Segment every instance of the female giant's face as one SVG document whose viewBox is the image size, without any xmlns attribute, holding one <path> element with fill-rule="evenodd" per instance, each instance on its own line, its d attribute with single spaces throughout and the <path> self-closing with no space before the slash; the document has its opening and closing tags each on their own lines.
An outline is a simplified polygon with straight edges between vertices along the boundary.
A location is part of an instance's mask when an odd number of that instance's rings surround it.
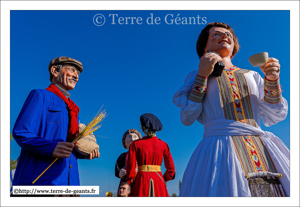
<svg viewBox="0 0 300 207">
<path fill-rule="evenodd" d="M 127 134 L 127 135 L 125 139 L 125 143 L 126 149 L 129 149 L 131 143 L 134 141 L 139 139 L 138 135 L 135 133 L 131 133 Z"/>
<path fill-rule="evenodd" d="M 213 51 L 219 53 L 221 57 L 231 57 L 234 47 L 234 43 L 233 36 L 230 31 L 224 28 L 220 27 L 212 27 L 209 31 L 209 35 L 207 41 L 206 47 L 205 48 L 205 52 L 207 52 L 207 50 Z"/>
</svg>

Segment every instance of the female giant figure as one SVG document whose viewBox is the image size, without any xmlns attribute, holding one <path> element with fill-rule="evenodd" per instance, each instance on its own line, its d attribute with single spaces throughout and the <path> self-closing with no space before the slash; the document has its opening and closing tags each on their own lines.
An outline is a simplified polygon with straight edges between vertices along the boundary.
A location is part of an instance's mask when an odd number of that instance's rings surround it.
<svg viewBox="0 0 300 207">
<path fill-rule="evenodd" d="M 272 133 L 260 130 L 260 117 L 266 126 L 271 126 L 285 119 L 288 111 L 288 104 L 281 94 L 279 79 L 280 66 L 278 60 L 274 58 L 269 58 L 267 63 L 260 68 L 265 75 L 264 80 L 257 72 L 239 68 L 230 61 L 238 51 L 239 47 L 238 41 L 231 27 L 224 23 L 209 23 L 202 31 L 197 42 L 197 52 L 200 59 L 199 69 L 188 74 L 183 85 L 174 95 L 173 102 L 181 109 L 180 114 L 181 122 L 187 126 L 193 124 L 196 120 L 204 125 L 205 132 L 202 140 L 192 155 L 184 174 L 179 196 L 289 196 L 289 151 L 282 141 Z M 220 61 L 225 65 L 224 69 L 219 77 L 212 74 L 215 64 Z"/>
</svg>

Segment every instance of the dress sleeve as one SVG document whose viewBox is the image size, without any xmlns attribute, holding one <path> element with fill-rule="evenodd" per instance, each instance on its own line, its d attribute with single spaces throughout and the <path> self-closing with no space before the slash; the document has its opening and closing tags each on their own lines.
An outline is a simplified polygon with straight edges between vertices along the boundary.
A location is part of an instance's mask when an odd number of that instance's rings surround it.
<svg viewBox="0 0 300 207">
<path fill-rule="evenodd" d="M 58 142 L 59 141 L 53 141 L 47 140 L 42 137 L 38 136 L 39 131 L 42 127 L 43 106 L 44 102 L 43 97 L 37 90 L 33 90 L 29 95 L 26 100 L 20 113 L 14 126 L 13 132 L 13 136 L 16 141 L 20 147 L 31 152 L 41 156 L 52 157 L 53 152 Z"/>
<path fill-rule="evenodd" d="M 170 152 L 169 146 L 166 144 L 165 143 L 166 147 L 165 145 L 164 156 L 164 160 L 166 171 L 163 176 L 165 181 L 173 180 L 175 177 L 175 168 L 172 156 Z"/>
<path fill-rule="evenodd" d="M 128 159 L 126 165 L 126 172 L 127 172 L 125 176 L 124 181 L 131 185 L 131 184 L 134 180 L 136 173 L 136 157 L 135 142 L 133 142 L 130 146 L 128 153 Z"/>
<path fill-rule="evenodd" d="M 281 91 L 279 79 L 275 81 L 270 81 L 265 78 L 263 79 L 259 74 L 255 72 L 254 77 L 258 87 L 259 93 L 259 101 L 258 99 L 260 106 L 259 108 L 261 117 L 263 122 L 265 126 L 270 126 L 274 125 L 283 120 L 286 118 L 288 111 L 288 104 L 286 100 L 282 95 L 282 91 Z"/>
<path fill-rule="evenodd" d="M 197 119 L 200 115 L 202 111 L 203 104 L 202 103 L 204 97 L 206 93 L 207 82 L 207 78 L 202 77 L 197 75 L 197 71 L 192 71 L 194 72 L 189 73 L 186 78 L 184 82 L 184 83 L 174 95 L 173 98 L 173 103 L 181 109 L 180 114 L 180 118 L 182 123 L 186 126 L 192 125 Z"/>
</svg>

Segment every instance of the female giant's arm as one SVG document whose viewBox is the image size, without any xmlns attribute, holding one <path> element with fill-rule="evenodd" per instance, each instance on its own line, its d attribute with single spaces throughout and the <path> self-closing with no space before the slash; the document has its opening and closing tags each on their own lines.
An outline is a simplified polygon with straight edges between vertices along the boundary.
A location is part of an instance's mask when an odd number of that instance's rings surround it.
<svg viewBox="0 0 300 207">
<path fill-rule="evenodd" d="M 259 107 L 261 117 L 263 122 L 265 126 L 270 126 L 274 125 L 283 120 L 286 118 L 288 111 L 288 104 L 285 98 L 283 96 L 282 98 L 282 93 L 279 80 L 271 81 L 265 78 L 263 79 L 256 71 L 254 74 L 254 78 L 257 84 L 259 96 L 258 97 L 260 106 Z"/>
<path fill-rule="evenodd" d="M 201 114 L 203 105 L 202 106 L 202 101 L 206 92 L 207 82 L 207 78 L 202 77 L 197 75 L 197 71 L 192 71 L 194 72 L 189 73 L 186 78 L 184 82 L 184 83 L 174 95 L 173 98 L 173 103 L 181 109 L 180 114 L 180 118 L 182 123 L 186 126 L 192 125 L 197 119 L 200 115 Z"/>
</svg>

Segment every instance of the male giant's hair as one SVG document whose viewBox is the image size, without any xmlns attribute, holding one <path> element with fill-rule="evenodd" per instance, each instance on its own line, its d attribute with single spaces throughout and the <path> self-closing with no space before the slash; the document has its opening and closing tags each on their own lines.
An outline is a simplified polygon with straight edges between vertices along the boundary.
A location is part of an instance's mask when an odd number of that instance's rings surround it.
<svg viewBox="0 0 300 207">
<path fill-rule="evenodd" d="M 233 31 L 231 27 L 225 23 L 215 22 L 211 22 L 213 23 L 209 23 L 201 32 L 199 36 L 196 44 L 196 48 L 199 58 L 200 58 L 204 55 L 205 51 L 205 49 L 209 35 L 209 30 L 213 27 L 221 27 L 226 29 L 230 31 L 233 37 L 234 45 L 234 47 L 231 58 L 237 53 L 239 49 L 239 45 L 238 40 Z"/>
</svg>

